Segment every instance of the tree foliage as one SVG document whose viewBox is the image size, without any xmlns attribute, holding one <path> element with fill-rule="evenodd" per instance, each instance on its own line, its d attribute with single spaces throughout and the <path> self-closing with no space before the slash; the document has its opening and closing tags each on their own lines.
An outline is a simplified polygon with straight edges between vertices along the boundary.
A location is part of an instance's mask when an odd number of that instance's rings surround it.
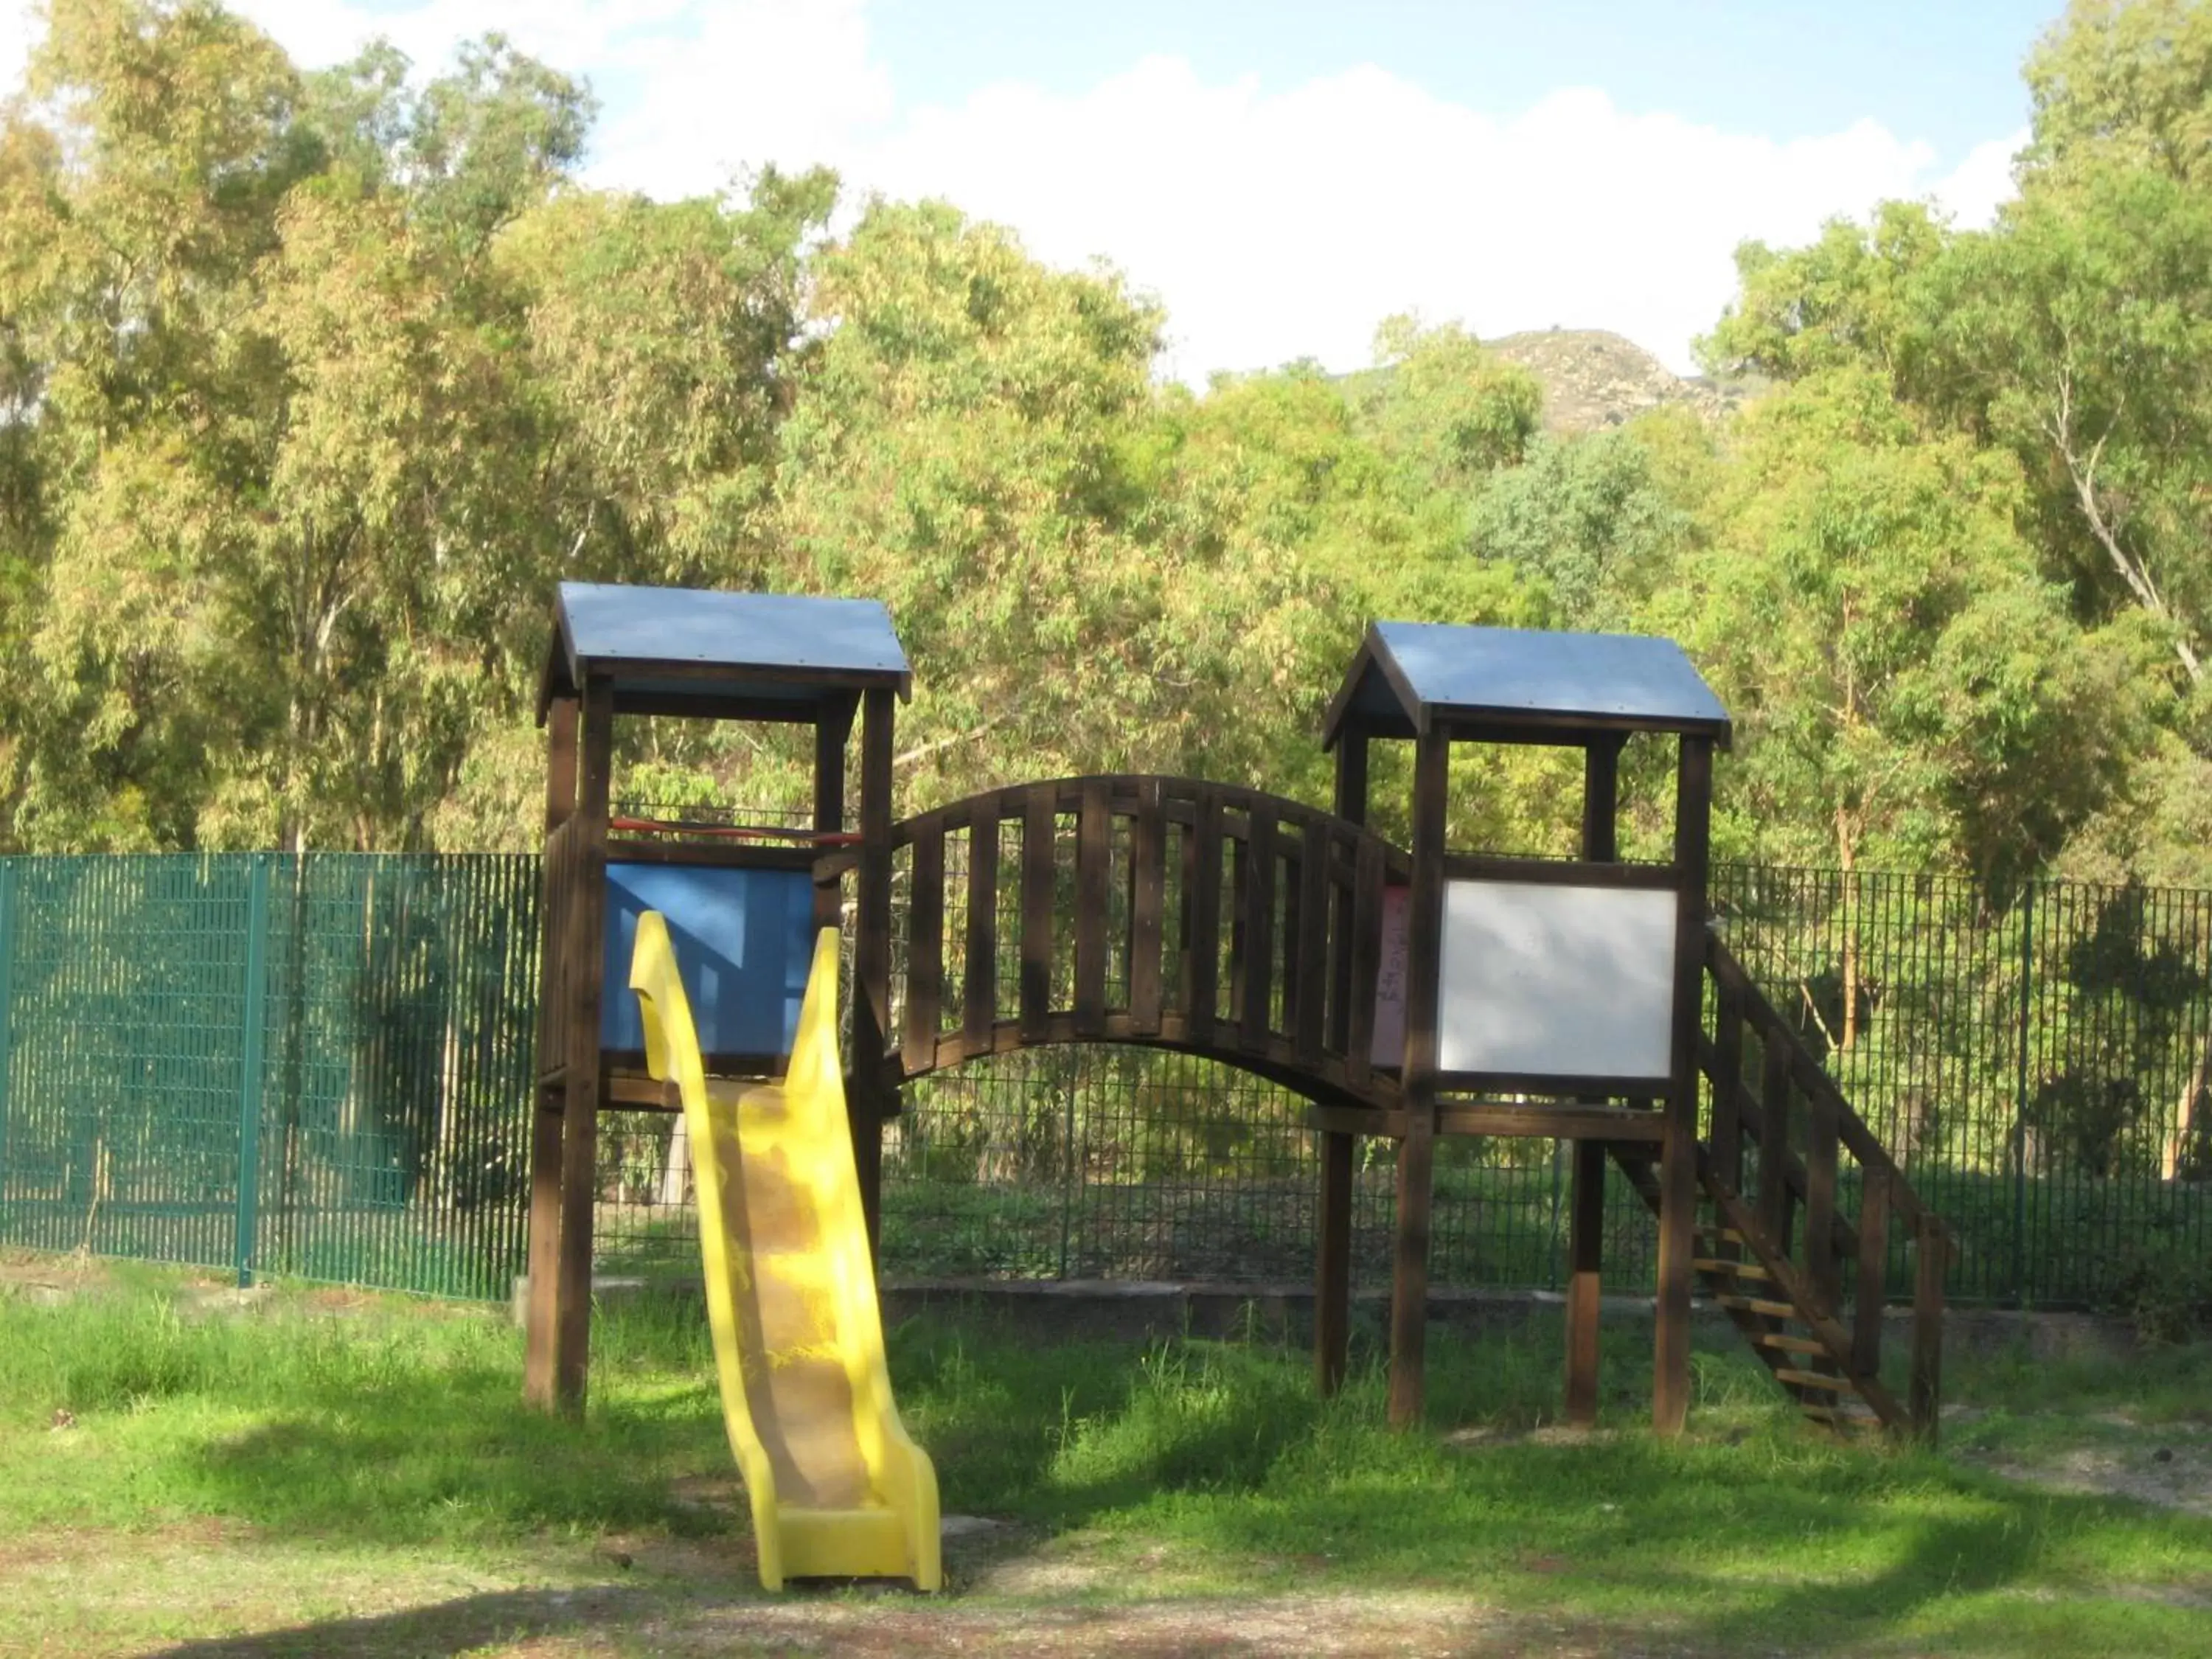
<svg viewBox="0 0 2212 1659">
<path fill-rule="evenodd" d="M 890 605 L 918 672 L 896 768 L 908 805 L 1048 771 L 1159 767 L 1327 794 L 1319 715 L 1364 622 L 1375 617 L 1674 633 L 1732 703 L 1740 743 L 1719 776 L 1725 850 L 1822 863 L 1967 866 L 2002 884 L 2048 868 L 2212 882 L 2203 802 L 2212 798 L 2212 9 L 2197 0 L 2079 0 L 2027 68 L 2037 118 L 2017 199 L 1988 230 L 1959 231 L 1921 204 L 1887 203 L 1796 249 L 1743 248 L 1737 297 L 1700 348 L 1711 366 L 1768 376 L 1774 394 L 1717 425 L 1675 411 L 1589 437 L 1545 435 L 1537 384 L 1457 325 L 1387 319 L 1370 370 L 1337 380 L 1305 363 L 1187 390 L 1156 378 L 1161 310 L 1110 270 L 1058 270 L 945 203 L 839 203 L 830 174 L 764 172 L 715 197 L 658 203 L 578 182 L 595 105 L 585 82 L 489 36 L 425 75 L 387 44 L 313 75 L 212 0 L 50 0 L 26 96 L 0 116 L 0 647 L 18 670 L 0 697 L 0 848 L 527 846 L 542 762 L 530 714 L 552 584 L 562 577 L 876 595 Z M 624 757 L 624 787 L 667 800 L 779 805 L 803 789 L 806 757 L 774 735 L 647 722 Z M 1519 750 L 1455 772 L 1454 836 L 1499 848 L 1565 851 L 1574 758 Z M 1665 756 L 1631 748 L 1624 782 L 1629 846 L 1655 851 L 1669 829 Z M 1375 788 L 1387 824 L 1406 781 L 1386 755 Z"/>
</svg>

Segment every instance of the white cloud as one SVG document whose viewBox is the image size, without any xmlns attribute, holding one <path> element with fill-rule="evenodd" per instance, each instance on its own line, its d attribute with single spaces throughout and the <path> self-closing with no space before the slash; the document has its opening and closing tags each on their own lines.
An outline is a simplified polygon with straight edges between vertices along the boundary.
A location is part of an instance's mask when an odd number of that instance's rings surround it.
<svg viewBox="0 0 2212 1659">
<path fill-rule="evenodd" d="M 1013 82 L 984 88 L 954 106 L 902 108 L 888 68 L 872 55 L 863 0 L 451 0 L 374 13 L 344 0 L 234 0 L 306 64 L 329 64 L 385 33 L 425 68 L 443 63 L 457 41 L 501 28 L 525 51 L 593 79 L 607 101 L 590 169 L 591 180 L 671 196 L 715 189 L 748 164 L 830 162 L 856 188 L 943 198 L 1016 228 L 1040 258 L 1073 266 L 1103 257 L 1163 299 L 1170 313 L 1172 371 L 1189 378 L 1311 356 L 1338 369 L 1364 362 L 1375 323 L 1395 310 L 1459 320 L 1485 337 L 1554 325 L 1614 328 L 1685 369 L 1692 336 L 1711 326 L 1733 290 L 1732 250 L 1740 240 L 1802 242 L 1831 216 L 1861 215 L 1883 197 L 1934 197 L 1965 224 L 1985 222 L 2010 190 L 2009 158 L 2023 134 L 1985 143 L 1946 174 L 1929 147 L 1865 121 L 1837 133 L 1784 143 L 1616 106 L 1601 90 L 1567 88 L 1504 119 L 1439 98 L 1385 70 L 1364 66 L 1277 91 L 1250 77 L 1209 83 L 1179 58 L 1149 58 L 1070 96 Z M 20 32 L 0 0 L 0 76 L 20 58 Z"/>
</svg>

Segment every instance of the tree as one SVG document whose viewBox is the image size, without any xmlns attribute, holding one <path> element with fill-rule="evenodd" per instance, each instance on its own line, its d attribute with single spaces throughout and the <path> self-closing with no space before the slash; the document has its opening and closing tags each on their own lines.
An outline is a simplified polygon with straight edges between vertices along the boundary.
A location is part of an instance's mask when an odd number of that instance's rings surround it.
<svg viewBox="0 0 2212 1659">
<path fill-rule="evenodd" d="M 1528 370 L 1492 359 L 1473 336 L 1455 324 L 1424 327 L 1413 316 L 1395 316 L 1380 325 L 1375 340 L 1376 370 L 1355 383 L 1354 396 L 1363 429 L 1407 474 L 1416 489 L 1468 494 L 1487 473 L 1520 462 L 1540 427 L 1541 390 Z"/>
<path fill-rule="evenodd" d="M 2185 186 L 2212 182 L 2212 9 L 2199 0 L 2072 0 L 2065 16 L 2044 39 L 2024 70 L 2034 107 L 2034 141 L 2027 157 L 2031 173 L 2066 172 L 2078 163 L 2141 165 Z"/>
<path fill-rule="evenodd" d="M 1651 614 L 1689 642 L 1738 721 L 1741 754 L 1728 770 L 1719 838 L 1730 851 L 1853 869 L 1869 860 L 1910 869 L 1954 860 L 2002 888 L 2046 860 L 2122 783 L 2127 758 L 2148 738 L 2140 626 L 2084 635 L 2069 617 L 2063 589 L 2043 578 L 2015 523 L 2022 495 L 2015 469 L 1961 438 L 1922 439 L 1875 375 L 1841 371 L 1802 382 L 1753 410 L 1724 495 L 1715 504 L 1712 544 L 1686 559 L 1680 586 L 1655 598 Z"/>
<path fill-rule="evenodd" d="M 1576 438 L 1538 440 L 1524 465 L 1497 472 L 1474 501 L 1468 522 L 1477 556 L 1508 564 L 1542 587 L 1555 625 L 1617 631 L 1628 624 L 1645 598 L 1665 582 L 1694 535 L 1694 518 L 1668 496 L 1656 476 L 1650 452 L 1635 430 L 1623 428 Z"/>
</svg>

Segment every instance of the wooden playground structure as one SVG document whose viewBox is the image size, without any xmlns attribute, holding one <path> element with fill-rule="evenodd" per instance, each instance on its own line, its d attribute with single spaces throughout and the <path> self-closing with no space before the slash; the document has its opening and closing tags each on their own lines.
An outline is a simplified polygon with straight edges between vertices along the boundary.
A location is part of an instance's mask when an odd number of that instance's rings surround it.
<svg viewBox="0 0 2212 1659">
<path fill-rule="evenodd" d="M 1808 1416 L 1835 1430 L 1934 1435 L 1948 1237 L 1796 1031 L 1752 982 L 1711 925 L 1706 893 L 1712 756 L 1729 739 L 1728 714 L 1670 641 L 1426 624 L 1376 623 L 1353 653 L 1322 734 L 1336 763 L 1334 811 L 1197 779 L 1101 775 L 1016 784 L 892 822 L 892 718 L 912 679 L 887 614 L 870 602 L 563 584 L 541 702 L 549 748 L 538 1099 L 533 1141 L 526 1397 L 546 1408 L 580 1409 L 586 1391 L 598 1113 L 678 1109 L 671 1086 L 649 1076 L 617 997 L 627 934 L 641 908 L 663 908 L 708 983 L 700 1034 L 709 1071 L 733 1078 L 775 1075 L 798 1013 L 793 969 L 820 925 L 851 927 L 853 988 L 846 1095 L 870 1243 L 878 1239 L 882 1133 L 908 1083 L 980 1056 L 1044 1044 L 1098 1042 L 1167 1047 L 1246 1069 L 1303 1096 L 1322 1152 L 1315 1310 L 1316 1379 L 1325 1393 L 1344 1380 L 1350 1328 L 1352 1177 L 1360 1136 L 1396 1149 L 1389 1410 L 1401 1425 L 1421 1417 L 1434 1145 L 1438 1135 L 1535 1136 L 1572 1142 L 1565 1413 L 1575 1424 L 1596 1418 L 1604 1182 L 1613 1170 L 1648 1202 L 1659 1224 L 1652 1424 L 1668 1434 L 1686 1419 L 1692 1289 L 1702 1286 Z M 814 759 L 811 828 L 779 832 L 612 817 L 613 720 L 634 713 L 811 726 Z M 1576 859 L 1510 858 L 1450 846 L 1446 804 L 1455 750 L 1475 744 L 1544 744 L 1582 750 L 1584 782 Z M 1673 856 L 1647 864 L 1618 857 L 1616 787 L 1621 749 L 1632 738 L 1674 748 Z M 1368 827 L 1370 751 L 1391 741 L 1412 744 L 1411 847 L 1397 848 Z M 1885 1293 L 1893 1261 L 1909 1263 L 1914 1292 L 1909 1353 L 1883 1366 Z M 854 827 L 847 821 L 847 750 L 860 732 Z M 903 936 L 894 939 L 893 884 L 904 890 Z"/>
</svg>

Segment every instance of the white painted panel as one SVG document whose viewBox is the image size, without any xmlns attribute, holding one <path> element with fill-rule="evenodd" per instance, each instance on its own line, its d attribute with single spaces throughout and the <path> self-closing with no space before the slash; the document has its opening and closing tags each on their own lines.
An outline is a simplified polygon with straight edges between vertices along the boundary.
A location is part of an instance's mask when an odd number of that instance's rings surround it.
<svg viewBox="0 0 2212 1659">
<path fill-rule="evenodd" d="M 1442 958 L 1440 1058 L 1442 1071 L 1614 1078 L 1652 1078 L 1668 1074 L 1676 897 L 1673 891 L 1457 879 L 1447 884 Z"/>
</svg>

